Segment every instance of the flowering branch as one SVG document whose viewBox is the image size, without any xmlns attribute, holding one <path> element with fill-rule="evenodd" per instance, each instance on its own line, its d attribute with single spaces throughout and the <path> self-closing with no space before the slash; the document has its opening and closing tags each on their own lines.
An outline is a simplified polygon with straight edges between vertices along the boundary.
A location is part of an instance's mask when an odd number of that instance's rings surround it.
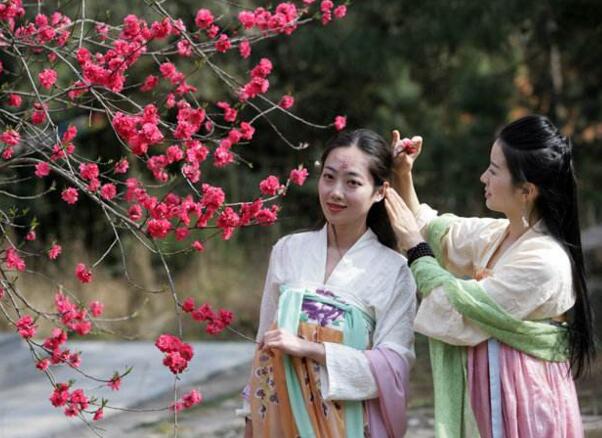
<svg viewBox="0 0 602 438">
<path fill-rule="evenodd" d="M 185 251 L 203 252 L 208 241 L 218 236 L 228 241 L 239 228 L 271 225 L 278 220 L 279 202 L 292 184 L 302 186 L 309 173 L 303 166 L 292 169 L 283 182 L 275 175 L 265 175 L 253 200 L 230 199 L 227 189 L 211 183 L 204 176 L 209 165 L 221 170 L 237 163 L 250 164 L 235 150 L 254 141 L 257 120 L 263 120 L 290 148 L 303 149 L 308 143 L 288 140 L 270 117 L 275 111 L 315 129 L 344 128 L 346 119 L 338 115 L 330 125 L 307 121 L 293 112 L 294 96 L 272 96 L 269 80 L 275 68 L 267 57 L 249 65 L 253 45 L 270 38 L 292 35 L 299 27 L 320 22 L 324 25 L 345 16 L 347 7 L 325 0 L 318 3 L 313 0 L 281 2 L 270 8 L 241 9 L 236 17 L 218 16 L 205 7 L 195 12 L 190 29 L 182 18 L 173 17 L 159 0 L 145 0 L 148 9 L 160 17 L 152 22 L 130 13 L 121 23 L 107 23 L 86 17 L 90 6 L 81 0 L 78 17 L 73 19 L 48 4 L 24 5 L 21 0 L 0 1 L 0 77 L 1 81 L 0 146 L 1 199 L 19 204 L 9 208 L 0 207 L 0 314 L 28 344 L 37 368 L 46 375 L 52 387 L 51 405 L 63 408 L 65 415 L 81 418 L 99 437 L 101 431 L 88 420 L 102 420 L 105 409 L 127 410 L 89 396 L 71 382 L 57 382 L 51 368 L 69 366 L 83 377 L 118 390 L 131 369 L 106 377 L 93 376 L 81 368 L 81 355 L 65 347 L 70 336 L 99 332 L 124 337 L 106 326 L 138 316 L 140 307 L 124 316 L 101 317 L 105 307 L 98 299 L 84 305 L 64 285 L 64 279 L 51 278 L 39 271 L 40 262 L 55 263 L 64 248 L 55 241 L 50 246 L 38 241 L 36 231 L 44 227 L 25 206 L 41 201 L 62 203 L 59 208 L 72 215 L 83 200 L 103 214 L 98 216 L 113 237 L 91 265 L 79 260 L 71 271 L 83 288 L 94 280 L 94 271 L 118 251 L 125 279 L 145 297 L 140 306 L 148 304 L 150 295 L 171 293 L 178 335 L 162 334 L 154 343 L 164 355 L 163 364 L 174 374 L 173 405 L 174 436 L 178 434 L 177 413 L 202 401 L 196 389 L 178 398 L 179 375 L 185 371 L 194 353 L 192 347 L 182 340 L 183 317 L 205 324 L 205 332 L 215 335 L 226 329 L 249 340 L 254 341 L 230 326 L 235 315 L 225 309 L 214 309 L 207 303 L 196 304 L 192 297 L 182 300 L 173 278 L 169 257 Z M 127 269 L 127 253 L 122 239 L 127 237 L 158 258 L 168 286 L 159 288 L 135 283 Z M 21 274 L 44 275 L 54 286 L 54 311 L 44 310 L 44 304 L 35 303 L 17 286 Z M 103 152 L 96 158 L 83 140 L 84 136 L 106 126 L 112 131 L 119 154 Z M 209 100 L 199 89 L 199 73 L 207 68 L 228 98 Z M 247 74 L 234 73 L 224 64 L 225 53 L 237 51 Z M 52 325 L 49 335 L 39 342 L 35 340 L 40 319 Z M 164 242 L 170 237 L 186 248 L 173 250 Z"/>
</svg>

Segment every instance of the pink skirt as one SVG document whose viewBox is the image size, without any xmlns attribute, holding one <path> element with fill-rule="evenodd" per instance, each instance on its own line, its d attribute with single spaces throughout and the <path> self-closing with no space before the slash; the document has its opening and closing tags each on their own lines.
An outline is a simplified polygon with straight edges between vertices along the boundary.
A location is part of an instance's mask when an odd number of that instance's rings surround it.
<svg viewBox="0 0 602 438">
<path fill-rule="evenodd" d="M 482 438 L 582 438 L 584 434 L 575 386 L 570 371 L 568 362 L 549 362 L 533 357 L 500 343 L 489 341 L 468 349 L 467 375 L 472 408 Z"/>
</svg>

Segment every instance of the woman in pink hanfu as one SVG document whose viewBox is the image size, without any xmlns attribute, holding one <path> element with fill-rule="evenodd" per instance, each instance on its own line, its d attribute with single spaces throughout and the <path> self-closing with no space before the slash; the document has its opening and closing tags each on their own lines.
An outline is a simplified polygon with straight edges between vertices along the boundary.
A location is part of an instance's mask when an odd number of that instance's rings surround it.
<svg viewBox="0 0 602 438">
<path fill-rule="evenodd" d="M 437 437 L 576 438 L 584 435 L 572 373 L 577 377 L 588 367 L 594 354 L 592 318 L 584 275 L 571 144 L 546 117 L 533 115 L 519 119 L 503 128 L 491 149 L 489 166 L 482 176 L 487 208 L 505 215 L 504 219 L 466 218 L 439 214 L 425 204 L 420 205 L 412 183 L 411 168 L 421 149 L 422 138 L 400 141 L 395 131 L 397 179 L 396 188 L 401 197 L 391 189 L 387 194 L 386 204 L 401 247 L 405 250 L 422 298 L 415 323 L 416 331 L 429 336 L 435 393 L 435 421 Z"/>
</svg>

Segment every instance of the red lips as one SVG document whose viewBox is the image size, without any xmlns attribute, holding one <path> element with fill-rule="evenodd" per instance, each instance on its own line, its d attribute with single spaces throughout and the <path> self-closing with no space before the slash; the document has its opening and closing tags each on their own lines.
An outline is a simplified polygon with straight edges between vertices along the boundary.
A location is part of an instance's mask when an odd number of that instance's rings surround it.
<svg viewBox="0 0 602 438">
<path fill-rule="evenodd" d="M 333 213 L 337 213 L 340 212 L 346 208 L 346 206 L 338 204 L 330 203 L 326 203 L 326 205 L 329 211 Z"/>
</svg>

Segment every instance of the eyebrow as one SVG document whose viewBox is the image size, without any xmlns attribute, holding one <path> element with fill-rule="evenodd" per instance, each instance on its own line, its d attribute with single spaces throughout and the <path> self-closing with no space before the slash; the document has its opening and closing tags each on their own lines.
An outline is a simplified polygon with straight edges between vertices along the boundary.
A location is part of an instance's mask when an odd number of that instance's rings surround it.
<svg viewBox="0 0 602 438">
<path fill-rule="evenodd" d="M 359 173 L 353 171 L 349 171 L 344 173 L 346 174 L 344 175 L 348 176 L 360 178 L 362 178 L 362 175 Z M 330 166 L 324 166 L 325 170 L 328 170 L 334 173 L 338 173 L 337 169 L 334 168 Z"/>
<path fill-rule="evenodd" d="M 492 166 L 498 169 L 501 169 L 499 168 L 501 167 L 494 162 L 492 161 L 490 162 Z"/>
</svg>

